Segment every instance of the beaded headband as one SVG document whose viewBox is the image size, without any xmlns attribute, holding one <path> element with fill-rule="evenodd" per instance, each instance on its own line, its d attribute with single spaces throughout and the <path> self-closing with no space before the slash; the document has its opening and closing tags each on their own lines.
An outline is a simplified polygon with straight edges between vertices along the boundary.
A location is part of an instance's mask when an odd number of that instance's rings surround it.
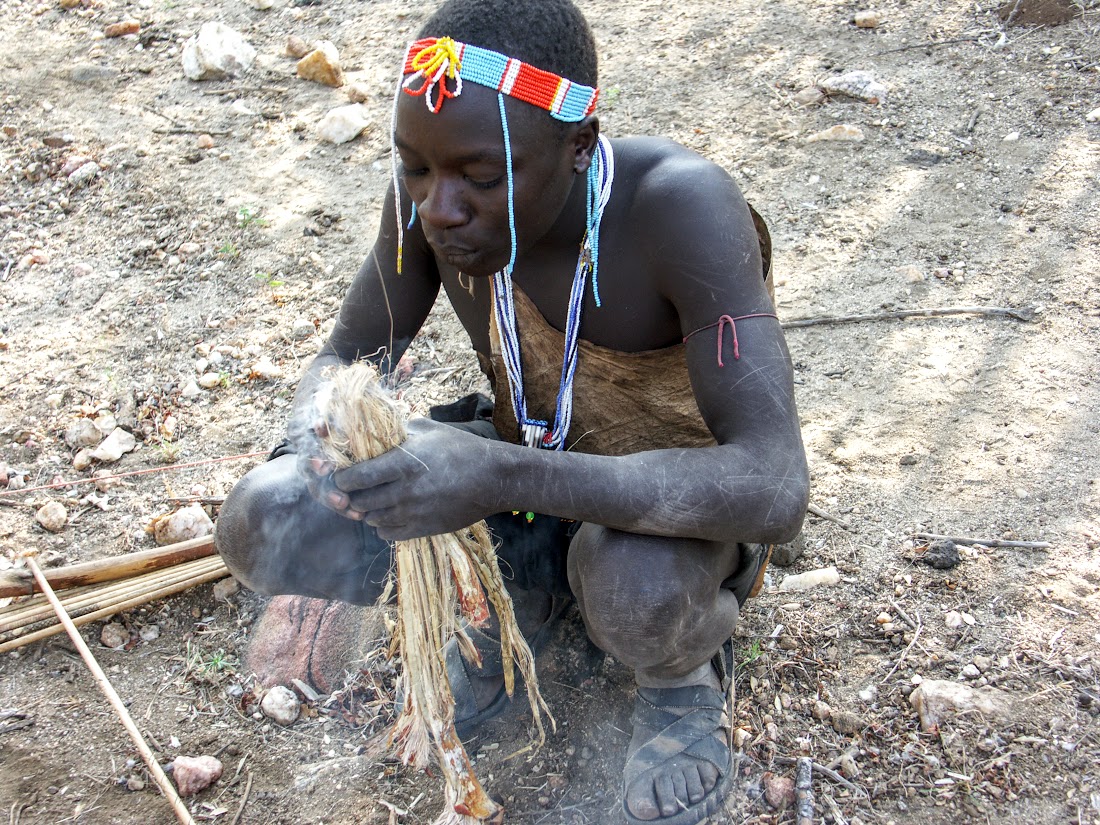
<svg viewBox="0 0 1100 825">
<path fill-rule="evenodd" d="M 560 76 L 491 50 L 459 42 L 448 37 L 420 39 L 409 46 L 404 63 L 404 74 L 411 75 L 401 84 L 407 94 L 424 97 L 427 106 L 432 112 L 439 113 L 445 99 L 460 96 L 464 80 L 490 88 L 547 111 L 556 119 L 567 122 L 579 122 L 595 110 L 599 89 L 578 84 Z M 422 81 L 418 89 L 411 88 L 419 77 Z"/>
</svg>

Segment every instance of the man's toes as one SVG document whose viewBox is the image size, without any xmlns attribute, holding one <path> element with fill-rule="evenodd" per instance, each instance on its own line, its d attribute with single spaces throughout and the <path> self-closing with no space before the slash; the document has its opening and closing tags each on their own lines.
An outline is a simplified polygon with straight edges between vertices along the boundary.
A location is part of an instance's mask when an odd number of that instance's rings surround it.
<svg viewBox="0 0 1100 825">
<path fill-rule="evenodd" d="M 657 802 L 653 780 L 642 778 L 630 785 L 626 792 L 626 805 L 632 816 L 640 820 L 647 821 L 659 819 L 662 814 Z"/>
<path fill-rule="evenodd" d="M 681 806 L 676 797 L 672 777 L 667 774 L 663 774 L 656 778 L 654 785 L 657 796 L 658 805 L 662 816 L 667 817 L 672 816 L 681 810 Z"/>
<path fill-rule="evenodd" d="M 697 766 L 693 765 L 686 769 L 684 773 L 688 797 L 688 801 L 693 805 L 701 801 L 706 796 L 706 791 L 703 785 Z"/>
<path fill-rule="evenodd" d="M 676 800 L 685 804 L 689 801 L 686 777 L 684 771 L 678 771 L 672 775 L 673 784 L 673 788 Z M 690 771 L 692 767 L 688 766 L 685 770 Z"/>
<path fill-rule="evenodd" d="M 698 764 L 698 771 L 703 789 L 708 793 L 717 785 L 719 777 L 719 772 L 712 764 L 708 762 Z"/>
</svg>

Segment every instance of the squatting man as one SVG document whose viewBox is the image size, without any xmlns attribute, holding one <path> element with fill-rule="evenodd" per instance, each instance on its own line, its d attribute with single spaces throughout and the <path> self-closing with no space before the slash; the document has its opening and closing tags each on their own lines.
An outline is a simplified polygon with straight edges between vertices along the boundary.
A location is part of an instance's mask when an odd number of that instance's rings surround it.
<svg viewBox="0 0 1100 825">
<path fill-rule="evenodd" d="M 449 0 L 431 17 L 403 55 L 393 114 L 394 177 L 373 248 L 346 293 L 333 334 L 299 381 L 290 431 L 301 430 L 324 367 L 369 358 L 389 372 L 418 332 L 442 286 L 491 384 L 495 401 L 471 395 L 411 423 L 404 447 L 336 473 L 292 438 L 238 484 L 222 507 L 218 548 L 235 575 L 255 591 L 374 603 L 390 569 L 391 541 L 458 530 L 484 517 L 493 531 L 521 625 L 537 652 L 563 607 L 575 599 L 591 642 L 634 671 L 638 690 L 622 791 L 627 820 L 689 825 L 716 811 L 731 781 L 728 645 L 743 603 L 759 585 L 771 546 L 795 537 L 807 507 L 808 475 L 795 406 L 790 360 L 769 293 L 767 231 L 725 171 L 675 142 L 653 138 L 609 139 L 599 131 L 596 50 L 587 22 L 570 0 Z M 468 735 L 507 704 L 499 663 L 477 670 L 454 647 L 447 655 L 460 734 Z"/>
</svg>

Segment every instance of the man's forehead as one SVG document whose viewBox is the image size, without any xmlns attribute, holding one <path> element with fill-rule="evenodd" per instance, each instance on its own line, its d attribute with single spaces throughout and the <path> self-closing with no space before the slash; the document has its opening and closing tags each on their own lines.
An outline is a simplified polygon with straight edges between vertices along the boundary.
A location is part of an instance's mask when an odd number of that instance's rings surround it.
<svg viewBox="0 0 1100 825">
<path fill-rule="evenodd" d="M 424 107 L 422 99 L 403 95 L 398 104 L 395 128 L 395 143 L 399 149 L 417 150 L 426 144 L 438 145 L 444 141 L 454 154 L 485 160 L 505 160 L 504 136 L 496 92 L 468 83 L 461 96 L 450 100 L 437 114 Z M 546 113 L 524 102 L 505 98 L 505 105 L 513 154 L 521 154 L 526 151 L 546 149 L 557 132 L 556 125 Z"/>
</svg>

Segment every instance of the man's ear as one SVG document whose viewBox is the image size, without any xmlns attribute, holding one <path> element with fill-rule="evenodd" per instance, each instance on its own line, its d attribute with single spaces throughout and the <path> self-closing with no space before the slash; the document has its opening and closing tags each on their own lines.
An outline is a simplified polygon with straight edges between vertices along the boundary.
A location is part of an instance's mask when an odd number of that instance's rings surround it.
<svg viewBox="0 0 1100 825">
<path fill-rule="evenodd" d="M 598 116 L 590 115 L 576 125 L 572 138 L 572 146 L 574 154 L 574 174 L 585 174 L 591 165 L 593 156 L 596 150 L 599 133 L 599 125 Z"/>
</svg>

